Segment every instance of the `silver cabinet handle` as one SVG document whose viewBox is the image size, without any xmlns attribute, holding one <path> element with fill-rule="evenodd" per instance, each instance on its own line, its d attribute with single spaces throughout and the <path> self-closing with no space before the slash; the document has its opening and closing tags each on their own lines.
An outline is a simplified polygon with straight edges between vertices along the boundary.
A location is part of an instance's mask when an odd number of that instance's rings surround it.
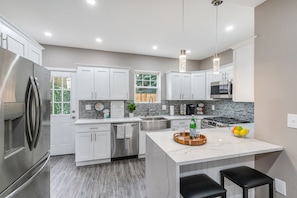
<svg viewBox="0 0 297 198">
<path fill-rule="evenodd" d="M 91 142 L 92 140 L 92 133 L 91 135 Z"/>
<path fill-rule="evenodd" d="M 0 40 L 1 38 L 0 43 L 1 41 L 1 47 L 3 47 L 3 33 L 0 34 Z"/>
<path fill-rule="evenodd" d="M 95 140 L 96 142 L 96 134 L 94 134 Z"/>
<path fill-rule="evenodd" d="M 88 128 L 92 130 L 93 129 L 98 129 L 98 127 L 92 127 Z"/>
</svg>

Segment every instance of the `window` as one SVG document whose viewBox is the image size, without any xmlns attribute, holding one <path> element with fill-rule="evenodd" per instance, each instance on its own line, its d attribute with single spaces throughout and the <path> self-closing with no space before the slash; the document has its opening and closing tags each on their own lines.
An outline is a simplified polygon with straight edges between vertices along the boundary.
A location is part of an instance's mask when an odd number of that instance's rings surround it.
<svg viewBox="0 0 297 198">
<path fill-rule="evenodd" d="M 142 71 L 135 71 L 135 86 L 134 99 L 135 103 L 148 103 L 152 101 L 153 102 L 160 103 L 161 101 L 161 74 L 160 72 Z"/>
<path fill-rule="evenodd" d="M 50 84 L 51 103 L 50 111 L 51 115 L 63 115 L 70 114 L 71 90 L 71 78 L 69 77 L 51 77 Z"/>
</svg>

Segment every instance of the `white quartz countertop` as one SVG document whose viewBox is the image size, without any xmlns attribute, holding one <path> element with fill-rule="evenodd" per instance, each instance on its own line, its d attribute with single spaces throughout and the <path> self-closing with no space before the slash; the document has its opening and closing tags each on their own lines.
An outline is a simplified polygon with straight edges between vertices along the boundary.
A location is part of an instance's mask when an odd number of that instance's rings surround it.
<svg viewBox="0 0 297 198">
<path fill-rule="evenodd" d="M 142 117 L 125 117 L 123 118 L 114 118 L 96 119 L 79 119 L 74 123 L 78 125 L 81 124 L 94 124 L 109 123 L 126 122 L 140 122 Z M 191 119 L 191 116 L 189 115 L 183 116 L 179 115 L 173 116 L 163 115 L 159 115 L 161 116 L 152 116 L 155 117 L 162 117 L 169 120 L 174 120 Z M 200 119 L 202 119 L 206 117 L 212 117 L 214 116 L 206 115 L 195 115 L 195 118 Z"/>
<path fill-rule="evenodd" d="M 221 128 L 203 129 L 199 129 L 200 132 L 207 137 L 207 143 L 203 145 L 197 146 L 192 146 L 184 145 L 177 143 L 173 140 L 173 135 L 176 131 L 161 132 L 147 133 L 147 136 L 157 144 L 176 164 L 182 165 L 205 162 L 230 158 L 252 155 L 271 152 L 283 150 L 283 147 L 258 140 L 253 138 L 253 124 L 240 124 L 244 127 L 250 129 L 251 133 L 250 132 L 246 138 L 239 138 L 232 135 L 231 132 L 232 127 Z"/>
</svg>

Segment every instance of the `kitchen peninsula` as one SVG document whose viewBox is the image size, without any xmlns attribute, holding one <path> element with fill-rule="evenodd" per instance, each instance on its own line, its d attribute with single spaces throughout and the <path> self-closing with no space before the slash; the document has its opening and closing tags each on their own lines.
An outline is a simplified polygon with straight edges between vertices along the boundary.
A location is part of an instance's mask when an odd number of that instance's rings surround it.
<svg viewBox="0 0 297 198">
<path fill-rule="evenodd" d="M 180 198 L 179 190 L 180 191 L 179 177 L 203 173 L 207 174 L 219 183 L 219 171 L 223 169 L 244 165 L 249 166 L 254 168 L 254 155 L 282 151 L 284 147 L 257 140 L 253 138 L 253 124 L 247 124 L 246 127 L 250 129 L 251 133 L 245 138 L 237 138 L 232 135 L 229 127 L 223 128 L 200 129 L 201 133 L 207 137 L 207 143 L 200 146 L 189 146 L 176 143 L 173 139 L 173 135 L 176 131 L 153 133 L 147 133 L 146 152 L 146 186 L 148 198 L 158 197 L 167 198 Z M 227 197 L 241 197 L 241 189 L 234 185 L 230 181 L 226 180 L 225 187 L 227 190 Z M 250 189 L 252 198 L 254 195 L 254 191 Z"/>
</svg>

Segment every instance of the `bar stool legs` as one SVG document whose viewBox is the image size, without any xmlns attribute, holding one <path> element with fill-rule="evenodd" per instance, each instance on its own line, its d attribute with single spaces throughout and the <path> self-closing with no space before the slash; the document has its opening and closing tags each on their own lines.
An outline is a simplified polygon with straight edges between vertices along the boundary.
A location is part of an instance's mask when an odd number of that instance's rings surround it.
<svg viewBox="0 0 297 198">
<path fill-rule="evenodd" d="M 239 166 L 241 167 L 237 167 L 223 170 L 220 171 L 221 179 L 221 186 L 224 187 L 224 177 L 228 178 L 230 180 L 234 183 L 241 187 L 243 191 L 243 198 L 248 198 L 248 191 L 249 189 L 268 184 L 269 186 L 269 198 L 273 198 L 273 179 L 266 175 L 256 170 L 246 166 Z"/>
</svg>

